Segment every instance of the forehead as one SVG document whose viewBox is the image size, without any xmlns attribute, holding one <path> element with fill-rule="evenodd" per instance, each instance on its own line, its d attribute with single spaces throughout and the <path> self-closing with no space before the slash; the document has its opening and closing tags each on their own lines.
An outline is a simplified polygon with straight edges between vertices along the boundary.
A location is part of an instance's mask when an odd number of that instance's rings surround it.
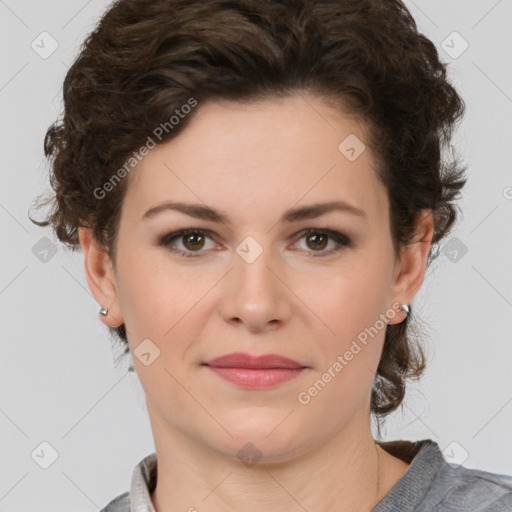
<svg viewBox="0 0 512 512">
<path fill-rule="evenodd" d="M 382 216 L 383 209 L 387 209 L 387 195 L 376 174 L 376 159 L 367 145 L 364 125 L 354 116 L 349 116 L 311 96 L 296 95 L 291 97 L 245 104 L 239 102 L 213 101 L 198 105 L 187 127 L 173 139 L 157 146 L 148 153 L 130 174 L 130 182 L 125 200 L 137 205 L 139 212 L 165 200 L 185 200 L 204 203 L 227 210 L 231 208 L 238 216 L 252 209 L 252 214 L 268 207 L 287 209 L 299 202 L 308 204 L 322 201 L 341 199 L 351 203 L 373 215 Z"/>
</svg>

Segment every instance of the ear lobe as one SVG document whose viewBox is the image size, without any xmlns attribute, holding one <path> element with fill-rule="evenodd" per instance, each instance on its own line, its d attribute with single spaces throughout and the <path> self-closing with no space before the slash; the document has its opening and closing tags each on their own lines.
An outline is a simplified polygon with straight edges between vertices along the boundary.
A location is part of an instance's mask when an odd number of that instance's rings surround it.
<svg viewBox="0 0 512 512">
<path fill-rule="evenodd" d="M 78 234 L 84 257 L 84 268 L 85 274 L 90 290 L 100 305 L 109 309 L 106 316 L 100 315 L 101 320 L 107 325 L 111 327 L 116 327 L 123 324 L 123 318 L 118 303 L 116 281 L 114 270 L 111 261 L 105 248 L 100 245 L 94 236 L 91 228 L 78 227 Z"/>
<path fill-rule="evenodd" d="M 420 288 L 423 282 L 426 270 L 426 266 L 434 232 L 434 223 L 433 214 L 431 209 L 425 209 L 418 213 L 416 223 L 416 228 L 414 238 L 410 244 L 402 247 L 401 256 L 399 267 L 393 286 L 393 296 L 401 303 L 409 304 Z"/>
</svg>

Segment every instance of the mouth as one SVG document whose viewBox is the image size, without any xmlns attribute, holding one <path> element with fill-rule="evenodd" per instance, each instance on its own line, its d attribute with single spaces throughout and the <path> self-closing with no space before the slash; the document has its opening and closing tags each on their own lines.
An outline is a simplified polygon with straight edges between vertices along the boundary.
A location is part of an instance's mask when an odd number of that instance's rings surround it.
<svg viewBox="0 0 512 512">
<path fill-rule="evenodd" d="M 208 361 L 202 364 L 212 367 L 235 368 L 258 369 L 292 369 L 305 368 L 305 366 L 298 362 L 286 357 L 276 354 L 252 355 L 244 353 L 231 353 Z"/>
<path fill-rule="evenodd" d="M 294 378 L 304 371 L 307 367 L 298 362 L 286 357 L 275 354 L 268 354 L 257 356 L 241 353 L 232 353 L 210 360 L 203 364 L 221 378 L 245 388 L 254 389 L 265 389 L 279 385 Z"/>
</svg>

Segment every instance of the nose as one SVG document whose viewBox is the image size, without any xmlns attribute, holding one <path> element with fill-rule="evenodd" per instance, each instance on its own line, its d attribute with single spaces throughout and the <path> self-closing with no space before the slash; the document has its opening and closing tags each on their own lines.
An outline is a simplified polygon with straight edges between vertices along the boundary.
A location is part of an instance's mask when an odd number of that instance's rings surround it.
<svg viewBox="0 0 512 512">
<path fill-rule="evenodd" d="M 238 254 L 233 255 L 233 268 L 227 277 L 221 309 L 222 316 L 226 322 L 236 325 L 240 325 L 253 332 L 277 329 L 286 323 L 291 315 L 291 294 L 286 285 L 286 281 L 278 262 L 278 258 L 274 258 L 270 249 L 266 249 L 253 261 L 246 259 Z"/>
</svg>

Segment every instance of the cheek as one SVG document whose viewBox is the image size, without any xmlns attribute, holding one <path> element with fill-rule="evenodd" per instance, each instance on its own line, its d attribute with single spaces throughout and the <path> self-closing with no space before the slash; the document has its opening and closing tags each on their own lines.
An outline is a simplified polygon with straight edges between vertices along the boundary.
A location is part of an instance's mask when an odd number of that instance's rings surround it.
<svg viewBox="0 0 512 512">
<path fill-rule="evenodd" d="M 375 374 L 380 360 L 387 324 L 381 315 L 385 313 L 385 296 L 374 281 L 372 286 L 364 286 L 360 279 L 338 277 L 332 280 L 328 293 L 312 295 L 310 306 L 323 321 L 319 323 L 315 343 L 318 350 L 317 360 L 322 362 L 318 365 L 316 374 L 309 384 L 314 394 L 317 389 L 323 389 L 314 400 L 319 410 L 338 404 L 344 409 L 343 415 L 348 418 L 363 404 L 367 404 L 370 397 Z"/>
<path fill-rule="evenodd" d="M 329 370 L 336 375 L 333 393 L 336 388 L 343 395 L 347 389 L 358 390 L 363 394 L 369 393 L 382 351 L 387 325 L 385 314 L 388 309 L 387 299 L 389 291 L 389 284 L 386 279 L 387 272 L 381 265 L 365 263 L 361 259 L 357 265 L 340 268 L 321 279 L 317 277 L 315 286 L 305 302 L 318 318 L 316 336 L 321 348 L 322 373 Z"/>
<path fill-rule="evenodd" d="M 388 306 L 387 299 L 389 292 L 389 284 L 384 278 L 386 271 L 375 266 L 367 265 L 363 267 L 358 265 L 356 269 L 353 265 L 342 268 L 322 277 L 317 276 L 310 284 L 315 286 L 303 291 L 307 298 L 306 303 L 321 321 L 325 328 L 325 334 L 329 333 L 337 339 L 355 336 L 366 327 L 369 327 L 375 323 L 381 313 L 385 313 Z"/>
<path fill-rule="evenodd" d="M 156 338 L 160 347 L 160 342 L 179 320 L 185 315 L 190 295 L 190 287 L 187 293 L 183 293 L 186 283 L 181 282 L 179 273 L 171 274 L 157 258 L 152 258 L 141 252 L 127 250 L 119 264 L 119 269 L 118 273 L 120 285 L 118 289 L 118 295 L 125 322 L 132 336 L 134 342 L 146 338 Z"/>
</svg>

